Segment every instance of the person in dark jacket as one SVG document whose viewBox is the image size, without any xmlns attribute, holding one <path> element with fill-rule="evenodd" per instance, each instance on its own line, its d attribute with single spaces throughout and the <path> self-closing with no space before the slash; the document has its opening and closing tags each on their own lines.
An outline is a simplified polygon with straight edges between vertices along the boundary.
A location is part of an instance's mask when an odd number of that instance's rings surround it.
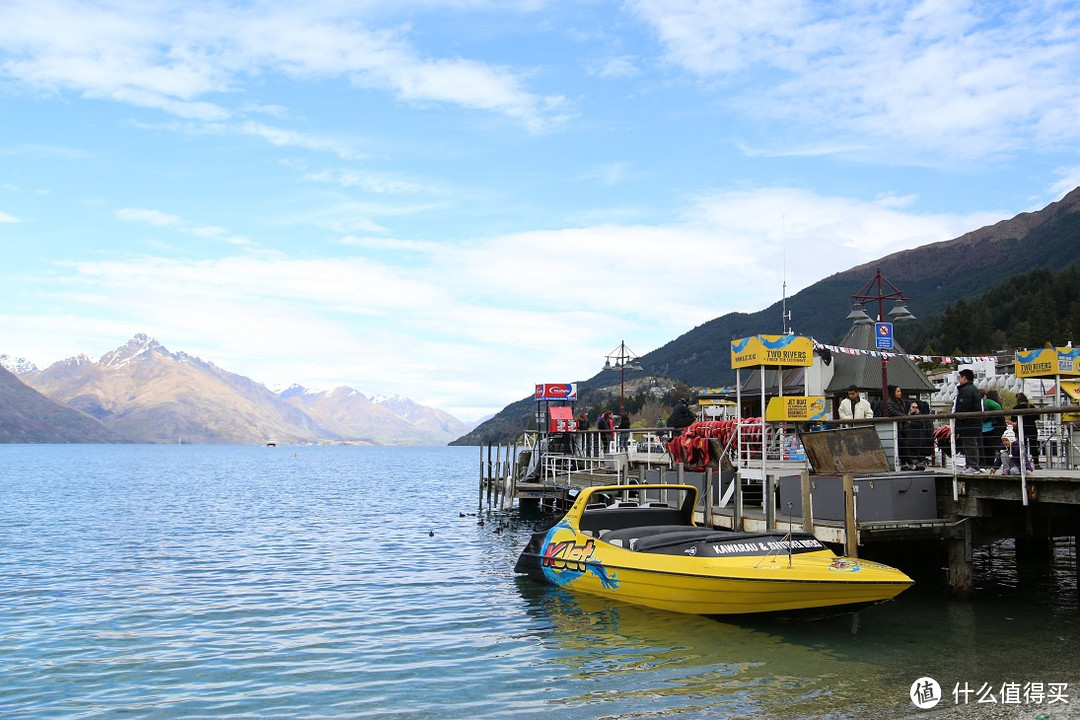
<svg viewBox="0 0 1080 720">
<path fill-rule="evenodd" d="M 908 419 L 900 424 L 900 450 L 902 469 L 919 470 L 925 469 L 925 463 L 932 453 L 932 437 L 933 429 L 931 420 L 919 419 L 923 414 L 922 405 L 916 398 L 908 401 Z"/>
<path fill-rule="evenodd" d="M 1040 468 L 1039 461 L 1040 454 L 1038 437 L 1037 415 L 1030 415 L 1015 416 L 1013 420 L 1018 426 L 1022 425 L 1024 440 L 1028 454 L 1034 461 L 1036 470 Z M 1016 399 L 1015 410 L 1034 409 L 1035 406 L 1031 404 L 1025 393 L 1016 393 Z"/>
<path fill-rule="evenodd" d="M 617 434 L 617 442 L 620 452 L 625 452 L 628 448 L 630 436 L 631 423 L 629 414 L 625 413 L 620 416 L 617 427 L 620 432 Z"/>
<path fill-rule="evenodd" d="M 589 435 L 590 423 L 586 412 L 581 412 L 578 416 L 577 421 L 578 425 L 577 428 L 578 432 L 576 446 L 579 454 L 588 456 L 592 454 L 591 444 L 589 442 Z"/>
<path fill-rule="evenodd" d="M 980 458 L 982 447 L 982 420 L 978 418 L 956 419 L 957 451 L 965 456 L 968 472 L 980 473 Z M 952 412 L 959 413 L 982 412 L 982 397 L 980 391 L 974 386 L 974 372 L 970 369 L 964 369 L 959 372 L 959 385 Z"/>
<path fill-rule="evenodd" d="M 887 385 L 888 401 L 886 408 L 886 416 L 893 417 L 902 417 L 908 415 L 908 409 L 903 397 L 902 390 L 899 386 L 893 385 Z"/>
<path fill-rule="evenodd" d="M 680 399 L 674 408 L 668 422 L 668 426 L 673 429 L 672 436 L 680 436 L 686 428 L 696 421 L 696 416 L 690 411 L 686 400 Z"/>
<path fill-rule="evenodd" d="M 597 423 L 597 429 L 600 430 L 601 442 L 601 449 L 600 454 L 603 455 L 613 450 L 612 444 L 614 440 L 614 434 L 615 424 L 612 411 L 608 410 L 603 412 Z"/>
</svg>

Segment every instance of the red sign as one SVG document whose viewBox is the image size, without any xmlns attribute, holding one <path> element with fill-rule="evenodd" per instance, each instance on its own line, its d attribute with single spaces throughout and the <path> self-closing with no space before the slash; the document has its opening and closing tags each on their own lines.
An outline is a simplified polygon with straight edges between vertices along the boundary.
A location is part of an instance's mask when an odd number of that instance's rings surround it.
<svg viewBox="0 0 1080 720">
<path fill-rule="evenodd" d="M 551 419 L 549 425 L 548 432 L 554 433 L 573 432 L 578 430 L 578 422 L 574 419 Z"/>
<path fill-rule="evenodd" d="M 576 383 L 555 384 L 547 383 L 535 385 L 535 400 L 552 400 L 573 401 L 577 401 L 577 392 Z"/>
<path fill-rule="evenodd" d="M 578 424 L 572 413 L 573 412 L 571 406 L 556 406 L 549 408 L 549 432 L 555 433 L 572 432 L 578 430 Z"/>
</svg>

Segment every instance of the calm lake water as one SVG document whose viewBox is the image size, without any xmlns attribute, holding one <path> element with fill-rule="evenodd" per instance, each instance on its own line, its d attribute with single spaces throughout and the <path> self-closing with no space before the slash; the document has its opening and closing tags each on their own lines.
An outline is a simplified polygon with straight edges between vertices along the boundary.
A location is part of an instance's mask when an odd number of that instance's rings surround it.
<svg viewBox="0 0 1080 720">
<path fill-rule="evenodd" d="M 0 717 L 9 718 L 864 718 L 1016 716 L 1058 718 L 1080 716 L 1080 628 L 1073 547 L 1061 547 L 1045 568 L 1017 574 L 1008 542 L 978 556 L 978 597 L 971 602 L 946 600 L 932 578 L 888 603 L 849 617 L 810 622 L 759 618 L 731 623 L 610 603 L 531 583 L 512 574 L 512 566 L 534 525 L 515 513 L 477 513 L 478 450 L 471 448 L 132 446 L 0 446 Z M 913 681 L 934 677 L 945 696 L 934 710 L 919 710 L 908 697 Z M 956 687 L 993 688 L 994 703 L 977 703 L 977 692 L 955 702 Z M 1053 684 L 1069 703 L 1033 700 Z"/>
</svg>

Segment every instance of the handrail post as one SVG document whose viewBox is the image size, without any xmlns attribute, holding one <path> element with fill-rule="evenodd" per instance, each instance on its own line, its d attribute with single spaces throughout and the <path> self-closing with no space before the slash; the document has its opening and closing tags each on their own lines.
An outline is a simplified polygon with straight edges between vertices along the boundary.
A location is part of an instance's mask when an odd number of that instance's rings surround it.
<svg viewBox="0 0 1080 720">
<path fill-rule="evenodd" d="M 849 557 L 857 557 L 857 531 L 855 513 L 855 500 L 854 496 L 855 488 L 853 475 L 846 472 L 843 476 L 844 510 L 845 544 L 845 554 Z"/>
<path fill-rule="evenodd" d="M 706 468 L 705 483 L 705 499 L 704 514 L 705 522 L 708 527 L 713 527 L 713 495 L 714 471 L 712 467 Z"/>
<path fill-rule="evenodd" d="M 809 470 L 803 469 L 800 476 L 802 500 L 803 522 L 803 531 L 814 533 L 811 501 L 811 491 Z"/>
</svg>

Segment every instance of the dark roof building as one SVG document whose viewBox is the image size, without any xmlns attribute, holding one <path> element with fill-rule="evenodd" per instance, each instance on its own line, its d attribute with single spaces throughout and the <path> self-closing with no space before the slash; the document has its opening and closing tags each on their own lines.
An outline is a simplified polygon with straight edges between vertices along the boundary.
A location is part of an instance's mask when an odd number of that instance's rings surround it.
<svg viewBox="0 0 1080 720">
<path fill-rule="evenodd" d="M 851 385 L 874 394 L 880 393 L 882 388 L 882 358 L 875 346 L 876 342 L 873 322 L 856 322 L 839 343 L 840 347 L 859 350 L 872 351 L 877 354 L 850 354 L 843 352 L 832 354 L 833 374 L 825 389 L 826 394 L 833 395 L 842 393 Z M 887 384 L 900 386 L 905 395 L 933 393 L 936 388 L 915 363 L 906 356 L 900 344 L 894 341 L 893 352 L 897 354 L 889 358 L 886 364 Z"/>
</svg>

